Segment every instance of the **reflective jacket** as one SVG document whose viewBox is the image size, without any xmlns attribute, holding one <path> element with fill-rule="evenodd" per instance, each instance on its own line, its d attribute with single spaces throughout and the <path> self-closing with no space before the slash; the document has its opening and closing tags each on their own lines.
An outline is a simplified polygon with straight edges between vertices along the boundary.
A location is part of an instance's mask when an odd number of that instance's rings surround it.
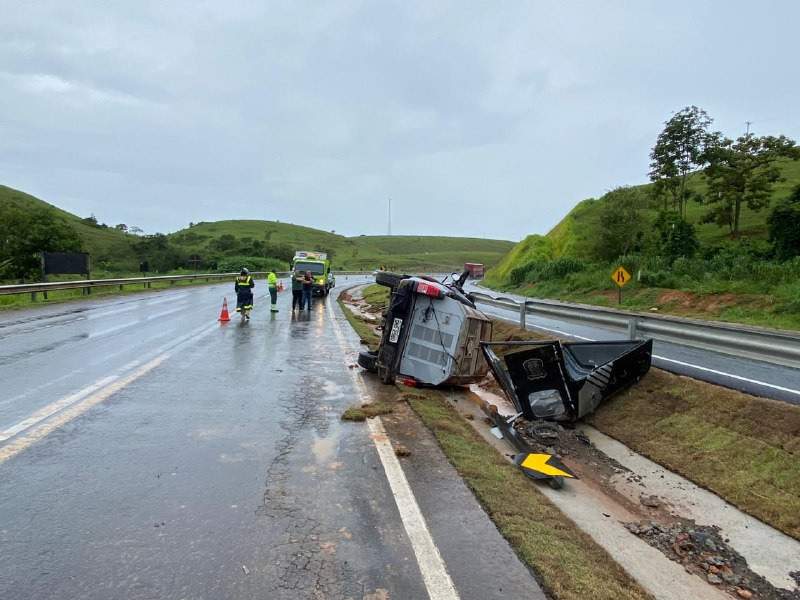
<svg viewBox="0 0 800 600">
<path fill-rule="evenodd" d="M 254 286 L 254 278 L 250 275 L 240 275 L 236 277 L 235 288 L 236 293 L 246 291 L 250 291 Z"/>
<path fill-rule="evenodd" d="M 271 272 L 270 272 L 267 277 L 267 281 L 268 287 L 277 287 L 277 277 L 275 273 Z"/>
</svg>

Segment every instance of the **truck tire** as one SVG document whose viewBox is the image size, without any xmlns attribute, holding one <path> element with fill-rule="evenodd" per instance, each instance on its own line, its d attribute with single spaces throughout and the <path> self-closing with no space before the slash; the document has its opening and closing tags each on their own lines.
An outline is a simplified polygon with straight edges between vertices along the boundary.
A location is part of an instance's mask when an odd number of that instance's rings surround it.
<svg viewBox="0 0 800 600">
<path fill-rule="evenodd" d="M 363 368 L 368 371 L 373 373 L 377 372 L 377 355 L 378 354 L 366 351 L 360 351 L 358 358 L 358 364 Z"/>
<path fill-rule="evenodd" d="M 407 276 L 395 273 L 380 271 L 375 274 L 375 280 L 377 284 L 388 287 L 393 288 L 397 287 L 397 286 L 402 279 L 407 278 Z"/>
</svg>

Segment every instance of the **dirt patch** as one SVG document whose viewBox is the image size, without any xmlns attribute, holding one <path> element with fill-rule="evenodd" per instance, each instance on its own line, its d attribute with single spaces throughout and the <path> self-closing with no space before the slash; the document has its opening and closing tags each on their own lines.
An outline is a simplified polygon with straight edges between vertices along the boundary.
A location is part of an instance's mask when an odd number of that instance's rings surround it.
<svg viewBox="0 0 800 600">
<path fill-rule="evenodd" d="M 745 559 L 729 546 L 716 527 L 700 526 L 689 520 L 682 519 L 667 525 L 656 521 L 644 521 L 626 524 L 627 529 L 660 550 L 672 560 L 681 563 L 688 572 L 696 574 L 711 584 L 722 589 L 739 598 L 757 598 L 765 600 L 800 600 L 800 591 L 781 590 L 774 587 L 762 577 L 750 570 Z"/>
<path fill-rule="evenodd" d="M 726 309 L 748 307 L 752 308 L 765 306 L 765 296 L 727 293 L 715 294 L 699 294 L 678 290 L 665 290 L 658 295 L 655 304 L 660 308 L 667 308 L 671 314 L 685 314 L 718 316 Z"/>
</svg>

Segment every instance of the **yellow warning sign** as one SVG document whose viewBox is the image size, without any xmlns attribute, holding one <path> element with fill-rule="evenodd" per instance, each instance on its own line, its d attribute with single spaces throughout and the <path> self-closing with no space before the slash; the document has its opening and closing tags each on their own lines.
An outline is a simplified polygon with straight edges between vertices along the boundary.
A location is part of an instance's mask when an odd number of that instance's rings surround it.
<svg viewBox="0 0 800 600">
<path fill-rule="evenodd" d="M 620 266 L 611 274 L 611 278 L 620 288 L 627 284 L 630 280 L 631 276 L 624 267 Z"/>
</svg>

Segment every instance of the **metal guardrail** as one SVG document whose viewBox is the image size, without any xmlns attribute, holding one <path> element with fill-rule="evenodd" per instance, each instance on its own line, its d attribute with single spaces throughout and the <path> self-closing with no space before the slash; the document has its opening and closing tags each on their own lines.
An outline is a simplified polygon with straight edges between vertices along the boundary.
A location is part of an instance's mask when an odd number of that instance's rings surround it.
<svg viewBox="0 0 800 600">
<path fill-rule="evenodd" d="M 152 283 L 167 282 L 171 284 L 182 281 L 191 281 L 204 280 L 208 282 L 215 280 L 231 280 L 239 273 L 214 273 L 208 274 L 172 275 L 146 277 L 97 279 L 51 282 L 41 282 L 25 284 L 5 285 L 0 285 L 0 296 L 27 293 L 31 293 L 34 300 L 37 293 L 43 293 L 46 299 L 49 291 L 76 289 L 83 289 L 85 294 L 90 294 L 92 288 L 118 286 L 121 291 L 125 285 L 141 285 L 146 288 L 150 288 Z M 344 276 L 369 274 L 367 272 L 346 272 L 334 272 L 334 275 L 340 275 Z M 289 276 L 290 272 L 276 272 L 278 276 L 283 278 Z M 251 272 L 255 276 L 264 276 L 267 272 Z"/>
<path fill-rule="evenodd" d="M 480 292 L 470 292 L 476 302 L 516 311 L 520 316 L 520 326 L 525 328 L 527 314 L 552 317 L 575 322 L 592 324 L 623 332 L 630 339 L 642 336 L 664 341 L 796 368 L 800 368 L 800 335 L 792 332 L 718 322 L 712 322 L 671 316 L 614 310 L 609 308 L 539 299 L 520 301 L 505 297 L 496 297 Z"/>
</svg>

